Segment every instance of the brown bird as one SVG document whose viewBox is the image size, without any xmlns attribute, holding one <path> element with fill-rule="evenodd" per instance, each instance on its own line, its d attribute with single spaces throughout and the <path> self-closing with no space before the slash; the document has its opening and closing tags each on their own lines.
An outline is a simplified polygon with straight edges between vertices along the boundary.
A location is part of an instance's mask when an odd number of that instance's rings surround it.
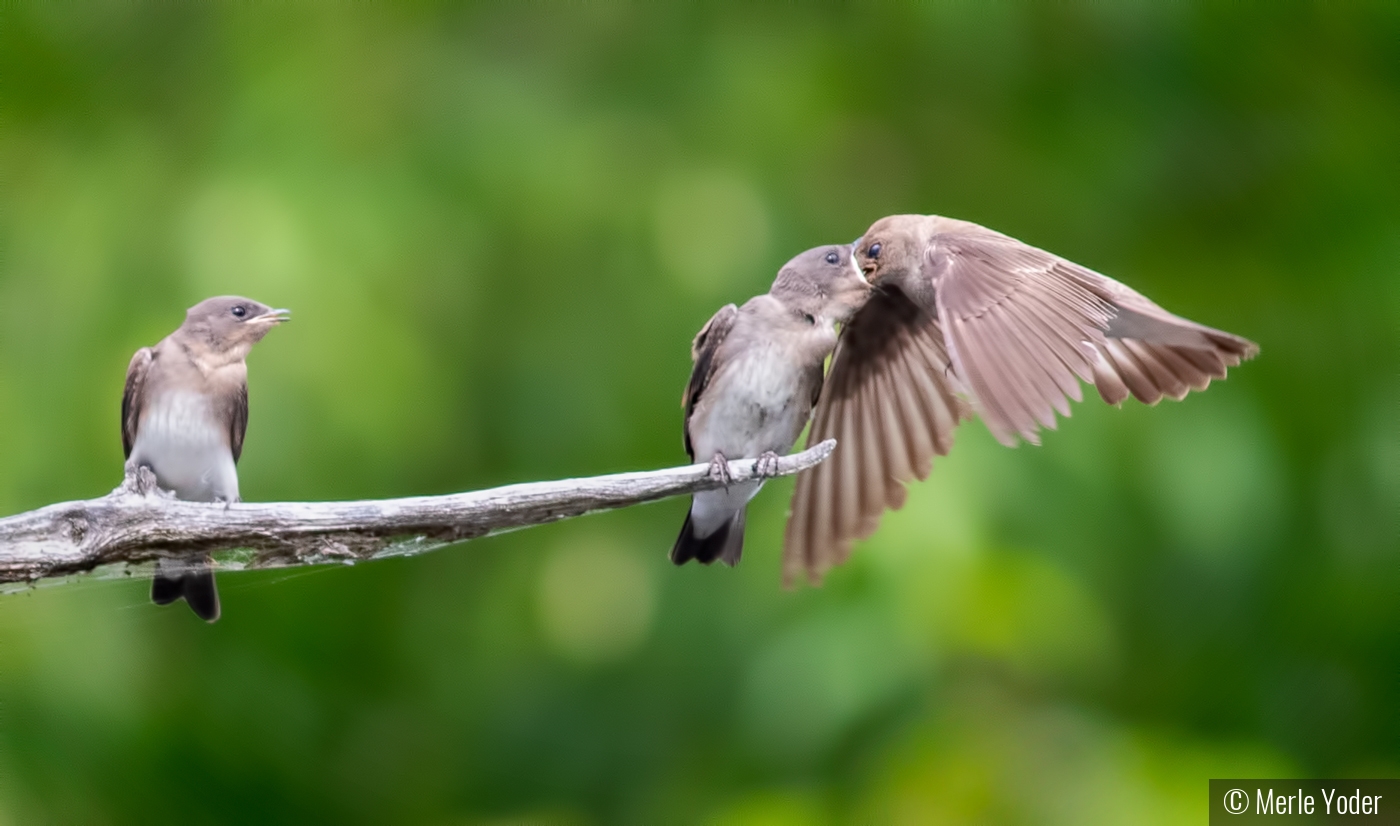
<svg viewBox="0 0 1400 826">
<path fill-rule="evenodd" d="M 185 500 L 229 503 L 240 501 L 236 465 L 241 455 L 248 418 L 246 355 L 272 327 L 289 319 L 288 310 L 274 310 L 249 299 L 237 297 L 210 298 L 189 309 L 183 324 L 155 346 L 138 350 L 129 364 L 122 404 L 122 439 L 128 467 L 146 466 L 154 473 L 158 486 Z M 208 557 L 201 553 L 187 559 L 159 559 L 151 591 L 152 602 L 162 605 L 184 598 L 196 615 L 211 623 L 220 617 L 219 600 Z"/>
<path fill-rule="evenodd" d="M 791 448 L 808 421 L 821 386 L 824 362 L 837 343 L 836 325 L 849 319 L 871 290 L 854 263 L 851 245 L 818 247 L 799 254 L 781 268 L 769 293 L 752 298 L 741 307 L 729 304 L 716 313 L 695 338 L 692 348 L 693 370 L 683 395 L 685 448 L 693 460 L 710 461 L 711 475 L 727 484 L 721 489 L 697 493 L 670 556 L 678 566 L 694 558 L 705 565 L 718 559 L 731 566 L 737 564 L 742 552 L 746 505 L 763 485 L 763 480 L 729 483 L 728 459 L 754 458 L 760 474 L 772 474 L 779 454 Z"/>
<path fill-rule="evenodd" d="M 1055 428 L 1056 414 L 1070 416 L 1069 400 L 1082 400 L 1080 381 L 1093 383 L 1106 403 L 1118 404 L 1130 395 L 1151 406 L 1167 396 L 1176 400 L 1225 376 L 1228 368 L 1256 355 L 1259 347 L 1246 339 L 1176 316 L 1119 282 L 980 225 L 939 216 L 899 215 L 879 219 L 856 243 L 856 261 L 876 291 L 843 331 L 810 429 L 809 444 L 836 437 L 839 446 L 829 460 L 799 475 L 785 537 L 784 578 L 789 585 L 803 572 L 813 584 L 848 557 L 852 541 L 871 535 L 886 508 L 899 508 L 906 499 L 905 483 L 928 476 L 933 455 L 947 455 L 955 426 L 975 410 L 999 442 L 1013 447 L 1019 438 L 1037 445 L 1039 427 Z"/>
</svg>

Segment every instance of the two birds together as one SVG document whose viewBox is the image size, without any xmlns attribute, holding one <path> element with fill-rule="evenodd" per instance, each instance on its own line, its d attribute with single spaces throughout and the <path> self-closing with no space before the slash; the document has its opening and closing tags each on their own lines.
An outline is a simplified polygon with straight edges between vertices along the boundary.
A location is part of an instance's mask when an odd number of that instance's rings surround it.
<svg viewBox="0 0 1400 826">
<path fill-rule="evenodd" d="M 730 482 L 728 459 L 754 459 L 758 475 L 770 477 L 811 418 L 810 444 L 835 437 L 839 446 L 829 460 L 799 475 L 784 543 L 784 580 L 790 583 L 803 573 L 813 582 L 848 557 L 852 541 L 872 534 L 884 510 L 902 506 L 907 482 L 928 476 L 933 455 L 947 455 L 955 426 L 977 412 L 999 442 L 1014 447 L 1018 438 L 1037 444 L 1039 427 L 1055 428 L 1055 412 L 1069 416 L 1069 399 L 1082 400 L 1080 381 L 1091 382 L 1110 405 L 1131 395 L 1148 404 L 1201 389 L 1259 350 L 1248 340 L 1177 317 L 1119 282 L 979 225 L 937 216 L 901 215 L 880 219 L 854 244 L 814 248 L 784 265 L 768 293 L 719 310 L 693 340 L 693 371 L 683 394 L 685 448 L 692 459 L 706 460 L 723 487 L 695 495 L 671 560 L 738 563 L 742 550 L 746 506 L 764 481 Z M 180 328 L 153 347 L 139 349 L 129 365 L 122 405 L 122 436 L 128 467 L 149 467 L 160 487 L 187 501 L 238 502 L 237 466 L 248 422 L 246 355 L 287 313 L 244 298 L 219 296 L 192 307 Z M 212 623 L 221 611 L 209 559 L 160 559 L 152 586 L 152 601 L 163 605 L 183 598 L 197 615 Z"/>
<path fill-rule="evenodd" d="M 849 556 L 852 542 L 872 534 L 885 510 L 902 507 L 910 480 L 927 478 L 934 455 L 947 455 L 956 426 L 976 412 L 1001 444 L 1038 443 L 1038 429 L 1056 427 L 1056 415 L 1070 416 L 1069 400 L 1082 401 L 1081 381 L 1093 383 L 1106 403 L 1117 405 L 1131 395 L 1149 405 L 1201 389 L 1259 351 L 1253 342 L 1172 314 L 1132 289 L 1096 272 L 977 224 L 938 216 L 898 215 L 879 219 L 852 245 L 821 247 L 801 253 L 782 267 L 769 293 L 718 311 L 693 340 L 693 372 L 683 396 L 685 447 L 693 460 L 710 461 L 711 475 L 727 486 L 696 495 L 671 555 L 672 562 L 738 563 L 742 550 L 746 506 L 764 479 L 730 484 L 727 459 L 754 458 L 759 477 L 773 475 L 778 454 L 789 451 L 810 418 L 809 446 L 834 437 L 838 447 L 828 460 L 798 476 L 784 541 L 783 580 L 790 585 L 803 573 L 813 583 Z"/>
</svg>

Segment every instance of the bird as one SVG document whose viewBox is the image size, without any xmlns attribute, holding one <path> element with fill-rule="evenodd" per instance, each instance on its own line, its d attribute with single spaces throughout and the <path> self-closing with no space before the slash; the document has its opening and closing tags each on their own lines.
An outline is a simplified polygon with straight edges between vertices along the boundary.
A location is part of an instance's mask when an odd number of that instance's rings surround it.
<svg viewBox="0 0 1400 826">
<path fill-rule="evenodd" d="M 151 470 L 158 486 L 182 500 L 231 504 L 240 500 L 236 466 L 242 452 L 248 417 L 246 356 L 271 328 L 290 319 L 289 310 L 271 308 L 250 299 L 232 296 L 208 298 L 189 309 L 181 326 L 153 347 L 143 347 L 134 354 L 128 367 L 121 407 L 123 448 L 129 471 L 143 466 Z M 212 623 L 220 617 L 220 604 L 208 556 L 202 553 L 187 557 L 158 559 L 151 590 L 151 601 L 162 606 L 183 598 L 198 617 Z"/>
<path fill-rule="evenodd" d="M 854 262 L 852 245 L 815 247 L 797 255 L 780 269 L 769 292 L 750 299 L 740 307 L 730 304 L 719 310 L 698 333 L 692 344 L 693 368 L 682 398 L 684 447 L 693 461 L 709 461 L 710 475 L 724 487 L 696 494 L 669 558 L 679 566 L 693 559 L 705 565 L 718 560 L 734 567 L 742 555 L 746 506 L 777 468 L 778 454 L 788 452 L 807 423 L 821 387 L 824 365 L 837 341 L 836 325 L 847 320 L 864 303 L 870 288 Z M 728 460 L 754 457 L 757 480 L 731 483 Z"/>
<path fill-rule="evenodd" d="M 903 506 L 908 482 L 928 476 L 933 456 L 948 454 L 956 426 L 976 413 L 1001 444 L 1039 443 L 1039 428 L 1056 428 L 1055 414 L 1070 416 L 1069 400 L 1082 401 L 1081 381 L 1094 384 L 1104 401 L 1116 406 L 1130 395 L 1151 406 L 1165 397 L 1180 400 L 1259 352 L 1253 341 L 1176 316 L 1124 284 L 1065 259 L 975 223 L 934 215 L 893 215 L 878 220 L 854 243 L 856 261 L 873 289 L 868 301 L 843 328 L 809 433 L 809 445 L 834 437 L 839 443 L 830 459 L 798 476 L 785 533 L 783 577 L 789 587 L 803 575 L 818 585 L 826 571 L 848 559 L 852 542 L 873 534 L 884 511 Z"/>
</svg>

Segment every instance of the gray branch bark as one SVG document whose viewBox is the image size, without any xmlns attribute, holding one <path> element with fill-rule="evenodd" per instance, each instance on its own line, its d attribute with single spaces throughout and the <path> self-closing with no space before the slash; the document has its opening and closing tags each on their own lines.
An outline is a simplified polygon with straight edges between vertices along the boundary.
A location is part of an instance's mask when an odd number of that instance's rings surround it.
<svg viewBox="0 0 1400 826">
<path fill-rule="evenodd" d="M 180 501 L 154 488 L 149 470 L 129 473 L 121 486 L 102 498 L 56 504 L 0 520 L 0 583 L 30 583 L 118 564 L 131 565 L 166 556 L 235 551 L 218 556 L 220 570 L 355 562 L 422 552 L 489 534 L 720 487 L 703 464 L 669 469 L 515 485 L 458 494 L 361 501 L 210 504 Z M 818 464 L 829 456 L 837 443 L 831 440 L 779 460 L 776 475 L 790 475 Z M 754 459 L 742 459 L 728 465 L 733 481 L 756 479 Z"/>
</svg>

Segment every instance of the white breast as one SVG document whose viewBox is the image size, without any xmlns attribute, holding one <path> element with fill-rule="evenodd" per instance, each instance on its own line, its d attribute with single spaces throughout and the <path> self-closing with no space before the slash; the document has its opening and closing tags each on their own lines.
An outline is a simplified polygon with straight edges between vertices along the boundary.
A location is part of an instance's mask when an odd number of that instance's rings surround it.
<svg viewBox="0 0 1400 826">
<path fill-rule="evenodd" d="M 180 498 L 193 501 L 238 501 L 238 483 L 236 469 L 228 442 L 228 434 L 219 423 L 206 395 L 174 390 L 149 400 L 138 430 L 131 456 L 133 462 L 151 466 L 161 488 L 172 491 Z"/>
<path fill-rule="evenodd" d="M 697 461 L 708 461 L 716 451 L 731 459 L 758 456 L 766 451 L 785 453 L 793 444 L 808 416 L 810 403 L 803 380 L 803 370 L 775 346 L 755 346 L 731 362 L 706 391 L 701 403 L 705 409 L 692 419 L 691 435 Z"/>
</svg>

